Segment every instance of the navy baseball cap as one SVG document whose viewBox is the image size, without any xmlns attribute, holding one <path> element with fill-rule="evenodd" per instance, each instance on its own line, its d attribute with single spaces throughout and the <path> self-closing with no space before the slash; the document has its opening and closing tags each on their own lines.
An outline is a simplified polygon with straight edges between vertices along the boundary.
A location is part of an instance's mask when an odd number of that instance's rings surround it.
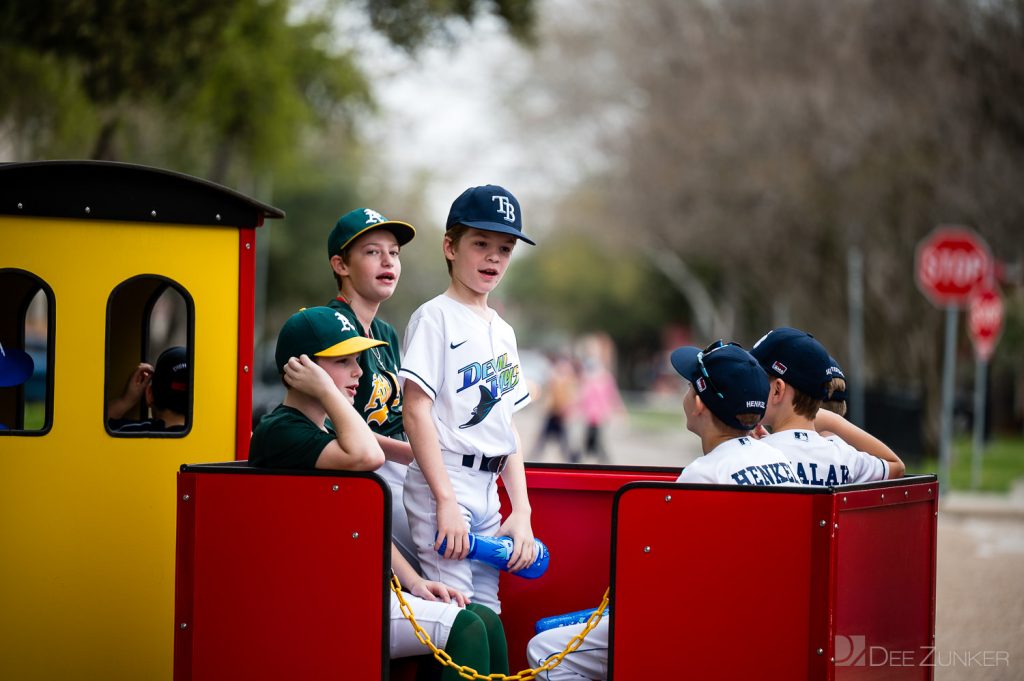
<svg viewBox="0 0 1024 681">
<path fill-rule="evenodd" d="M 380 228 L 391 232 L 400 246 L 404 245 L 413 239 L 415 235 L 415 230 L 412 225 L 401 221 L 390 220 L 375 210 L 368 208 L 357 208 L 339 218 L 329 235 L 327 245 L 329 258 L 337 255 L 355 239 L 367 231 Z"/>
<path fill-rule="evenodd" d="M 828 372 L 833 363 L 825 347 L 809 333 L 791 327 L 780 327 L 769 332 L 752 347 L 751 353 L 769 375 L 780 378 L 812 399 L 827 399 L 827 384 L 831 377 Z"/>
<path fill-rule="evenodd" d="M 12 387 L 21 385 L 31 376 L 34 369 L 34 361 L 29 354 L 18 348 L 6 347 L 0 344 L 0 387 Z"/>
<path fill-rule="evenodd" d="M 519 202 L 508 190 L 496 185 L 485 185 L 467 189 L 452 203 L 446 224 L 446 230 L 458 224 L 486 231 L 497 232 L 511 235 L 531 245 L 536 243 L 523 234 L 522 220 Z"/>
<path fill-rule="evenodd" d="M 154 402 L 161 407 L 170 409 L 179 414 L 188 414 L 188 390 L 191 382 L 187 351 L 183 346 L 172 346 L 161 353 L 156 362 L 152 379 L 152 386 Z"/>
<path fill-rule="evenodd" d="M 768 377 L 755 359 L 739 345 L 718 340 L 704 349 L 686 346 L 678 348 L 671 353 L 671 365 L 680 375 L 691 383 L 699 396 L 715 416 L 729 427 L 739 430 L 750 430 L 736 418 L 741 414 L 755 414 L 760 418 L 764 416 L 769 389 Z"/>
<path fill-rule="evenodd" d="M 842 369 L 836 360 L 830 356 L 829 359 L 830 365 L 827 371 L 827 377 L 829 380 L 834 379 L 841 379 L 845 382 L 846 378 Z M 837 390 L 832 391 L 831 395 L 826 398 L 832 401 L 839 402 L 846 401 L 847 397 L 846 390 Z"/>
</svg>

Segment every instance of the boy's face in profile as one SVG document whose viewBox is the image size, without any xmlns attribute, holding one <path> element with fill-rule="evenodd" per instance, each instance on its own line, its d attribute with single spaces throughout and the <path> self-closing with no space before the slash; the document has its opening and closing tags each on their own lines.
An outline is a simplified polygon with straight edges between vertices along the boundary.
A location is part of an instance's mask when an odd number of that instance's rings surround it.
<svg viewBox="0 0 1024 681">
<path fill-rule="evenodd" d="M 692 383 L 687 382 L 687 388 L 683 398 L 683 410 L 685 418 L 687 430 L 696 434 L 699 434 L 695 428 L 696 395 L 694 391 Z"/>
<path fill-rule="evenodd" d="M 452 278 L 476 293 L 487 295 L 496 287 L 504 275 L 517 240 L 514 236 L 471 228 L 455 243 L 446 235 L 443 246 L 445 257 L 452 262 Z"/>
<path fill-rule="evenodd" d="M 358 361 L 360 353 L 335 357 L 316 357 L 315 361 L 328 375 L 332 380 L 337 388 L 345 395 L 349 402 L 353 403 L 359 384 L 359 380 L 363 373 Z"/>
<path fill-rule="evenodd" d="M 332 257 L 332 267 L 339 276 L 347 277 L 352 288 L 363 298 L 377 302 L 383 302 L 393 295 L 401 274 L 400 247 L 394 235 L 388 229 L 374 229 L 358 237 L 347 249 L 347 262 L 340 255 Z"/>
</svg>

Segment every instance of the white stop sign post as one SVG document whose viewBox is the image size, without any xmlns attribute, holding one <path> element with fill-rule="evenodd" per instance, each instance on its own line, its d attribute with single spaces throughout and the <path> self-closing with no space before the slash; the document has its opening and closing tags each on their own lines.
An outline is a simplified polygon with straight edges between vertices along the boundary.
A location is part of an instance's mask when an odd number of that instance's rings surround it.
<svg viewBox="0 0 1024 681">
<path fill-rule="evenodd" d="M 946 313 L 940 430 L 939 475 L 940 489 L 945 489 L 949 482 L 949 472 L 952 456 L 955 355 L 958 309 L 966 305 L 969 297 L 976 288 L 992 279 L 992 258 L 987 244 L 974 230 L 960 226 L 940 226 L 919 242 L 915 259 L 915 274 L 918 287 L 936 306 L 945 308 Z"/>
<path fill-rule="evenodd" d="M 968 330 L 975 349 L 976 361 L 971 479 L 972 488 L 977 488 L 980 483 L 984 445 L 984 419 L 986 406 L 988 365 L 1002 332 L 1004 313 L 1001 295 L 995 287 L 983 286 L 975 291 L 970 297 L 968 307 Z"/>
</svg>

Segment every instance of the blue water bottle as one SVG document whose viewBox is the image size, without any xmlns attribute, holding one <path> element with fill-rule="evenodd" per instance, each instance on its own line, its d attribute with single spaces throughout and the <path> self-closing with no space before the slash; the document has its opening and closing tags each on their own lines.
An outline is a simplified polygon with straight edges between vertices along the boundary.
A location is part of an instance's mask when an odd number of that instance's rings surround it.
<svg viewBox="0 0 1024 681">
<path fill-rule="evenodd" d="M 507 564 L 513 551 L 514 543 L 511 537 L 505 536 L 500 537 L 481 535 L 469 533 L 469 550 L 467 558 L 481 561 L 507 572 Z M 536 557 L 533 563 L 517 572 L 511 574 L 529 579 L 534 579 L 543 575 L 548 566 L 550 555 L 546 545 L 538 539 L 534 539 L 537 548 Z M 439 555 L 443 555 L 446 549 L 446 538 L 438 550 Z"/>
<path fill-rule="evenodd" d="M 554 628 L 586 623 L 597 610 L 595 607 L 552 616 L 539 619 L 535 625 L 535 634 L 539 634 L 543 631 Z M 610 613 L 610 607 L 605 610 L 604 616 Z"/>
</svg>

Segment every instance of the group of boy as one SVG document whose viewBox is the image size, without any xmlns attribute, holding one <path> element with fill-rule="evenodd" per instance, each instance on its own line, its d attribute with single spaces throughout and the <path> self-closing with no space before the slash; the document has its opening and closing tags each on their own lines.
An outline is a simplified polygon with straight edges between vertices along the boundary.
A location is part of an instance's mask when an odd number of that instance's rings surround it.
<svg viewBox="0 0 1024 681">
<path fill-rule="evenodd" d="M 514 545 L 507 565 L 512 573 L 531 564 L 535 553 L 523 458 L 512 415 L 531 401 L 520 366 L 514 330 L 488 305 L 488 296 L 502 279 L 517 241 L 535 243 L 524 235 L 519 201 L 503 187 L 488 185 L 468 189 L 452 203 L 441 248 L 451 277 L 447 290 L 418 308 L 409 321 L 401 354 L 394 328 L 377 318 L 378 309 L 394 292 L 401 273 L 400 249 L 416 235 L 412 226 L 363 207 L 340 217 L 328 239 L 328 254 L 339 294 L 325 306 L 304 309 L 287 319 L 277 339 L 276 362 L 287 390 L 284 402 L 255 427 L 250 448 L 251 466 L 378 471 L 392 490 L 393 569 L 407 592 L 418 620 L 436 644 L 458 661 L 485 674 L 509 672 L 495 568 L 466 559 L 470 533 L 511 536 Z M 825 407 L 841 411 L 846 388 L 842 371 L 813 335 L 783 327 L 766 334 L 749 352 L 737 344 L 719 341 L 706 348 L 682 347 L 671 353 L 671 364 L 688 384 L 682 403 L 688 429 L 700 438 L 703 456 L 683 469 L 677 482 L 746 485 L 832 485 L 899 477 L 904 465 L 888 447 Z M 606 679 L 609 619 L 607 615 L 587 637 L 586 643 L 540 679 Z M 579 633 L 580 625 L 545 631 L 529 642 L 529 662 L 541 665 Z M 392 595 L 391 657 L 421 654 L 423 649 Z M 501 520 L 496 482 L 500 474 L 513 510 Z"/>
</svg>

